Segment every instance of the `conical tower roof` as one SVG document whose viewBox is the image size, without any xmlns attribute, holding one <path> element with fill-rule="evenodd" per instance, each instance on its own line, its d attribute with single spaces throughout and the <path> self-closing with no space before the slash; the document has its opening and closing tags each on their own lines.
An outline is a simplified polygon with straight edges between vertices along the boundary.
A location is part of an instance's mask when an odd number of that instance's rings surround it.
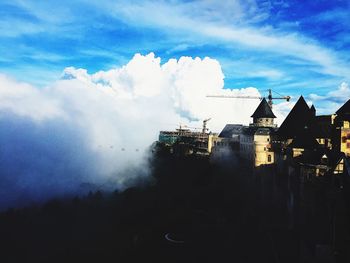
<svg viewBox="0 0 350 263">
<path fill-rule="evenodd" d="M 263 98 L 259 105 L 251 117 L 256 118 L 276 118 L 276 117 L 273 113 L 265 98 Z"/>
</svg>

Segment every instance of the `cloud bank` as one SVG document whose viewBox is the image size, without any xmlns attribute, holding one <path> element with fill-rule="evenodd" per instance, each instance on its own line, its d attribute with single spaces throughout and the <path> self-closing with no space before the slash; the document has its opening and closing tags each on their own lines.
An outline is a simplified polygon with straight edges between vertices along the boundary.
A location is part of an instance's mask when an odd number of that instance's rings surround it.
<svg viewBox="0 0 350 263">
<path fill-rule="evenodd" d="M 260 100 L 207 98 L 207 94 L 262 96 L 256 88 L 224 89 L 224 77 L 219 61 L 207 57 L 203 59 L 182 56 L 179 60 L 171 59 L 162 64 L 160 58 L 151 53 L 147 55 L 136 54 L 125 66 L 91 74 L 86 70 L 69 67 L 64 69 L 61 79 L 44 88 L 40 88 L 14 80 L 5 75 L 0 75 L 0 209 L 42 201 L 58 196 L 86 194 L 90 189 L 122 189 L 150 179 L 147 161 L 150 146 L 157 138 L 160 130 L 173 130 L 181 124 L 200 129 L 203 119 L 212 118 L 208 125 L 211 131 L 218 132 L 228 123 L 240 123 L 249 124 L 251 117 Z M 330 109 L 336 110 L 350 94 L 348 83 L 342 83 L 337 89 L 323 96 L 312 94 L 307 97 L 307 101 L 328 103 Z M 279 124 L 294 104 L 282 102 L 273 106 Z M 322 114 L 325 109 L 318 108 L 318 113 Z"/>
<path fill-rule="evenodd" d="M 210 117 L 209 128 L 213 131 L 220 131 L 226 123 L 248 123 L 251 114 L 260 101 L 250 100 L 214 99 L 205 97 L 209 94 L 244 95 L 260 96 L 256 88 L 224 90 L 224 77 L 219 63 L 215 59 L 182 57 L 178 60 L 171 59 L 164 64 L 151 52 L 145 56 L 137 54 L 124 66 L 91 74 L 84 69 L 66 68 L 61 79 L 44 88 L 37 88 L 25 83 L 21 83 L 4 75 L 0 75 L 0 120 L 2 128 L 0 132 L 0 208 L 44 200 L 56 196 L 86 193 L 92 186 L 110 189 L 122 189 L 149 177 L 146 160 L 148 148 L 157 138 L 160 129 L 174 129 L 180 124 L 200 128 L 202 119 Z"/>
</svg>

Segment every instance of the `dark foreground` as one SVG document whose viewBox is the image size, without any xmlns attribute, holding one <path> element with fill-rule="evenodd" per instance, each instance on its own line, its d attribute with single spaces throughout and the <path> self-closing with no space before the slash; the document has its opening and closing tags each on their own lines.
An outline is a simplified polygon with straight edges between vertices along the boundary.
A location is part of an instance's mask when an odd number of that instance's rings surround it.
<svg viewBox="0 0 350 263">
<path fill-rule="evenodd" d="M 300 262 L 300 253 L 299 232 L 288 228 L 287 212 L 282 202 L 262 203 L 258 182 L 253 175 L 247 173 L 235 163 L 229 162 L 218 165 L 209 164 L 208 160 L 195 158 L 179 159 L 165 155 L 153 160 L 155 184 L 108 195 L 97 192 L 82 198 L 75 198 L 63 201 L 53 200 L 43 206 L 9 211 L 0 214 L 0 262 L 157 262 L 277 262 Z"/>
</svg>

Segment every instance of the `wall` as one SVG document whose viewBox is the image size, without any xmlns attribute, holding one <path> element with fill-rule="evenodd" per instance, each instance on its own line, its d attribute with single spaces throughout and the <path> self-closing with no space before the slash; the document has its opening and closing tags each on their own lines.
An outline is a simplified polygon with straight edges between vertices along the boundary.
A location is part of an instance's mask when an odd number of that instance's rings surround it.
<svg viewBox="0 0 350 263">
<path fill-rule="evenodd" d="M 271 136 L 269 135 L 254 135 L 255 165 L 256 166 L 272 164 L 275 162 L 275 158 L 274 153 L 271 149 Z M 270 160 L 269 158 L 270 155 Z"/>
<path fill-rule="evenodd" d="M 254 135 L 246 134 L 242 134 L 240 137 L 240 153 L 241 157 L 245 159 L 250 163 L 253 165 L 255 156 L 254 155 Z"/>
<path fill-rule="evenodd" d="M 274 124 L 274 119 L 272 118 L 254 118 L 253 121 L 254 126 L 265 127 L 275 127 L 278 126 Z"/>
<path fill-rule="evenodd" d="M 350 156 L 350 133 L 349 122 L 345 121 L 344 120 L 343 125 L 341 128 L 340 135 L 340 151 L 345 153 L 346 156 Z"/>
</svg>

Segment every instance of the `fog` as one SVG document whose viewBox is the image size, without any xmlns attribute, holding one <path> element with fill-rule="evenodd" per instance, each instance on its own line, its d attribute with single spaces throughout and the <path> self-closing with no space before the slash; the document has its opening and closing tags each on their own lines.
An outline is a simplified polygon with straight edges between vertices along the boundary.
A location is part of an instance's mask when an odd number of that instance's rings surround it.
<svg viewBox="0 0 350 263">
<path fill-rule="evenodd" d="M 249 123 L 251 114 L 260 101 L 251 100 L 207 99 L 206 94 L 247 95 L 260 96 L 256 88 L 224 90 L 224 75 L 218 61 L 208 58 L 197 58 L 183 57 L 178 60 L 173 59 L 164 63 L 152 53 L 145 56 L 137 54 L 124 66 L 90 74 L 86 70 L 69 67 L 63 70 L 62 78 L 42 88 L 32 86 L 27 83 L 21 83 L 5 75 L 0 76 L 0 208 L 29 204 L 58 196 L 84 194 L 89 190 L 104 189 L 123 189 L 138 182 L 151 180 L 147 163 L 150 146 L 157 138 L 160 130 L 168 129 L 173 130 L 180 124 L 199 128 L 203 119 L 212 117 L 208 125 L 211 131 L 219 132 L 226 123 Z"/>
</svg>

